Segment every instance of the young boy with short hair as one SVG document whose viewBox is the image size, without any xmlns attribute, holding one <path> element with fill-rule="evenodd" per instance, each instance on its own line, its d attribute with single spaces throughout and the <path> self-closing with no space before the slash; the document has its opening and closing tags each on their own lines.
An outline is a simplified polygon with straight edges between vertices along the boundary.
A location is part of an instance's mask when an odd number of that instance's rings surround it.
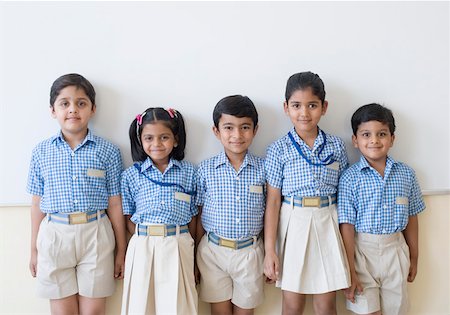
<svg viewBox="0 0 450 315">
<path fill-rule="evenodd" d="M 200 208 L 197 233 L 197 240 L 200 241 L 197 251 L 197 263 L 201 276 L 200 298 L 204 301 L 211 303 L 211 314 L 252 314 L 255 307 L 262 303 L 264 297 L 263 290 L 263 245 L 260 236 L 263 226 L 266 193 L 264 164 L 263 159 L 250 154 L 248 150 L 257 131 L 258 125 L 258 114 L 252 101 L 247 97 L 239 95 L 225 97 L 218 102 L 213 113 L 214 126 L 212 130 L 224 147 L 224 152 L 200 163 L 198 171 L 197 204 Z"/>
<path fill-rule="evenodd" d="M 355 147 L 359 149 L 362 155 L 359 161 L 346 170 L 340 180 L 338 193 L 338 218 L 349 262 L 352 286 L 344 291 L 347 299 L 347 308 L 357 314 L 406 314 L 408 306 L 407 291 L 407 282 L 413 282 L 417 272 L 418 248 L 418 214 L 425 209 L 419 185 L 413 170 L 408 166 L 391 158 L 388 153 L 394 142 L 395 121 L 391 111 L 383 106 L 373 103 L 361 107 L 353 114 L 351 121 L 353 132 L 352 140 Z"/>
</svg>

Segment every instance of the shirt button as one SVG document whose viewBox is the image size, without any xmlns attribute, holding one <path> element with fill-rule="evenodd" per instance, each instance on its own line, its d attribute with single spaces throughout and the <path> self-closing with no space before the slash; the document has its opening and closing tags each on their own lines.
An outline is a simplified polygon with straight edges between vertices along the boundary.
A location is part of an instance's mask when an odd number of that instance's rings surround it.
<svg viewBox="0 0 450 315">
<path fill-rule="evenodd" d="M 161 204 L 164 205 L 165 203 L 165 201 L 161 201 Z"/>
<path fill-rule="evenodd" d="M 388 208 L 386 204 L 385 206 L 384 204 L 383 209 L 387 209 Z"/>
<path fill-rule="evenodd" d="M 73 178 L 73 180 L 76 180 L 77 178 L 78 177 L 74 175 Z"/>
<path fill-rule="evenodd" d="M 74 151 L 73 153 L 72 151 L 71 156 L 74 157 L 75 155 Z"/>
<path fill-rule="evenodd" d="M 238 217 L 236 220 L 237 223 L 240 223 L 240 219 Z"/>
<path fill-rule="evenodd" d="M 238 200 L 240 200 L 240 196 L 236 196 L 236 200 L 240 201 Z"/>
<path fill-rule="evenodd" d="M 78 202 L 78 200 L 74 200 L 74 204 L 77 204 Z"/>
<path fill-rule="evenodd" d="M 317 196 L 319 196 L 320 192 L 318 189 L 316 192 Z"/>
<path fill-rule="evenodd" d="M 235 178 L 235 180 L 239 180 L 240 179 L 237 175 Z"/>
</svg>

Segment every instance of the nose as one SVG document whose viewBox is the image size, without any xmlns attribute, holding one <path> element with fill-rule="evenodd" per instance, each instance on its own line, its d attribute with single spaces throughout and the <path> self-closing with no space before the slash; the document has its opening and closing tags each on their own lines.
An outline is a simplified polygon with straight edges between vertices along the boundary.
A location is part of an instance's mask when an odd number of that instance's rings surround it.
<svg viewBox="0 0 450 315">
<path fill-rule="evenodd" d="M 71 102 L 73 103 L 70 103 L 69 110 L 70 113 L 76 113 L 77 111 L 77 105 L 76 107 L 75 103 Z"/>
</svg>

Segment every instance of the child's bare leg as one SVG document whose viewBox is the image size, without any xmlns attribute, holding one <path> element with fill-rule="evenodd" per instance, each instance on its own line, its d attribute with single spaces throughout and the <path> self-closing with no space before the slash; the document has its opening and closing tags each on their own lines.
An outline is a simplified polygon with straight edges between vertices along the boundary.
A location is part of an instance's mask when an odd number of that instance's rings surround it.
<svg viewBox="0 0 450 315">
<path fill-rule="evenodd" d="M 235 305 L 233 305 L 233 315 L 253 315 L 254 313 L 254 309 L 244 309 L 239 307 Z"/>
<path fill-rule="evenodd" d="M 68 315 L 79 314 L 78 303 L 78 297 L 76 294 L 71 296 L 59 299 L 50 299 L 50 306 L 51 314 L 54 315 Z"/>
<path fill-rule="evenodd" d="M 306 302 L 306 295 L 297 293 L 283 290 L 282 293 L 282 314 L 285 315 L 298 315 L 303 314 Z"/>
<path fill-rule="evenodd" d="M 211 303 L 211 315 L 232 315 L 233 313 L 233 305 L 231 302 L 231 300 L 226 300 L 228 301 L 225 301 L 217 303 Z"/>
<path fill-rule="evenodd" d="M 313 295 L 313 307 L 315 314 L 320 315 L 335 315 L 337 314 L 336 307 L 336 292 L 334 291 L 322 294 L 317 294 Z"/>
<path fill-rule="evenodd" d="M 106 310 L 106 298 L 91 298 L 80 296 L 79 297 L 79 306 L 80 314 L 83 315 L 104 315 Z"/>
</svg>

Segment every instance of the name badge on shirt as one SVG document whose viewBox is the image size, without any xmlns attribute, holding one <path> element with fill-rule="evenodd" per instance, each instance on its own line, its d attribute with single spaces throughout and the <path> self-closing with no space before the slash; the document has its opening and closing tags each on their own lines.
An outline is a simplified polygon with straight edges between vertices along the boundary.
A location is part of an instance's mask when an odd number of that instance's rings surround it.
<svg viewBox="0 0 450 315">
<path fill-rule="evenodd" d="M 396 197 L 396 199 L 395 204 L 402 205 L 408 205 L 408 197 Z"/>
<path fill-rule="evenodd" d="M 263 192 L 263 186 L 257 185 L 251 185 L 249 186 L 249 190 L 251 193 L 255 193 L 262 194 Z"/>
<path fill-rule="evenodd" d="M 105 178 L 106 172 L 105 170 L 94 169 L 88 168 L 87 171 L 87 176 L 91 177 L 104 178 Z"/>
<path fill-rule="evenodd" d="M 326 166 L 327 167 L 334 170 L 338 171 L 339 169 L 339 167 L 340 163 L 336 161 Z"/>
<path fill-rule="evenodd" d="M 185 193 L 179 192 L 175 192 L 175 199 L 178 200 L 183 201 L 189 203 L 191 202 L 191 196 Z"/>
</svg>

